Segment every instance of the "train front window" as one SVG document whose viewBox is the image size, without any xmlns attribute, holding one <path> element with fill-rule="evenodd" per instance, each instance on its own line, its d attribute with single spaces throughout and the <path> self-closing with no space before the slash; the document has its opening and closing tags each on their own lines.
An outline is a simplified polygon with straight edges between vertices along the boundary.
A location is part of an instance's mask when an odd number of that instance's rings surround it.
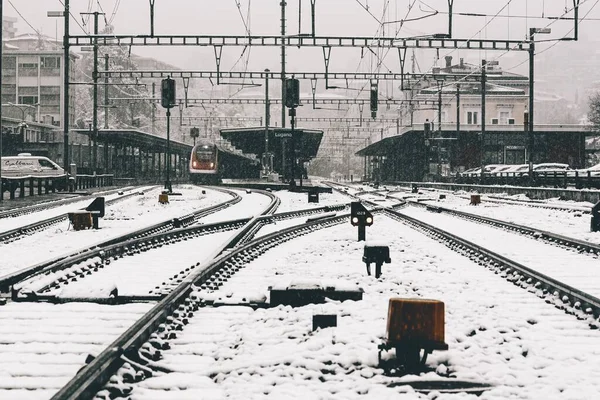
<svg viewBox="0 0 600 400">
<path fill-rule="evenodd" d="M 212 161 L 213 157 L 213 151 L 209 148 L 198 148 L 196 152 L 197 159 L 202 162 Z"/>
</svg>

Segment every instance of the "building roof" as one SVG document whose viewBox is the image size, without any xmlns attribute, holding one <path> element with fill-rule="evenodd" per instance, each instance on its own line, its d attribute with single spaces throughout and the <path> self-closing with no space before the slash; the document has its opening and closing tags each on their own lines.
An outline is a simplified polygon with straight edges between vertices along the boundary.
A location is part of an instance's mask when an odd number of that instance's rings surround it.
<svg viewBox="0 0 600 400">
<path fill-rule="evenodd" d="M 497 84 L 486 82 L 486 94 L 490 96 L 522 96 L 526 95 L 525 91 L 521 89 L 504 86 Z M 460 93 L 465 95 L 474 94 L 481 94 L 481 84 L 477 83 L 460 83 Z M 442 86 L 442 94 L 456 94 L 457 88 L 457 83 Z M 420 89 L 419 94 L 424 94 L 431 95 L 436 94 L 440 91 L 436 86 Z"/>
<path fill-rule="evenodd" d="M 265 151 L 265 127 L 252 127 L 250 128 L 242 128 L 220 129 L 221 136 L 228 141 L 235 147 L 241 150 L 245 153 L 260 155 Z M 323 136 L 323 131 L 311 129 L 296 128 L 294 134 L 296 142 L 296 147 L 299 154 L 299 158 L 309 160 L 316 156 Z M 270 152 L 281 147 L 281 139 L 285 139 L 291 137 L 291 129 L 287 128 L 275 128 L 269 128 L 269 142 Z"/>
<path fill-rule="evenodd" d="M 113 144 L 138 147 L 143 150 L 150 150 L 154 152 L 164 152 L 167 146 L 167 142 L 166 138 L 148 133 L 139 130 L 127 129 L 98 129 L 98 141 Z M 170 144 L 171 154 L 190 154 L 193 146 L 188 144 L 170 139 Z M 71 131 L 89 136 L 92 132 L 88 129 L 74 129 Z"/>
<path fill-rule="evenodd" d="M 395 144 L 401 143 L 404 135 L 411 133 L 417 133 L 422 134 L 424 130 L 424 125 L 416 125 L 414 126 L 405 128 L 400 134 L 384 138 L 361 149 L 355 153 L 358 156 L 386 156 L 395 151 Z M 591 136 L 595 136 L 594 132 L 590 131 L 589 127 L 584 125 L 574 125 L 567 124 L 563 125 L 536 125 L 534 129 L 535 133 L 561 134 L 570 133 L 578 133 Z M 523 133 L 523 126 L 519 125 L 486 125 L 486 132 L 495 133 Z M 441 137 L 450 137 L 456 134 L 456 128 L 454 124 L 442 124 Z M 481 125 L 460 125 L 461 132 L 470 132 L 477 133 L 481 131 Z"/>
</svg>

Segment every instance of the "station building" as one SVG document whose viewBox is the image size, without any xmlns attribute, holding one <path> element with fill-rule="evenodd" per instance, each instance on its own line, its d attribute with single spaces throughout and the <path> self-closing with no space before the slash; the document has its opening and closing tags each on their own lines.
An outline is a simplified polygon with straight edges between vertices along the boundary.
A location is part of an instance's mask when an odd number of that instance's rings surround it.
<svg viewBox="0 0 600 400">
<path fill-rule="evenodd" d="M 486 68 L 485 105 L 485 129 L 482 125 L 482 86 L 480 82 L 464 82 L 441 85 L 434 82 L 427 82 L 414 94 L 413 99 L 434 101 L 435 106 L 411 112 L 411 124 L 400 129 L 395 135 L 383 138 L 358 151 L 357 155 L 365 157 L 366 177 L 377 180 L 406 180 L 417 181 L 446 180 L 465 170 L 485 164 L 523 164 L 529 161 L 530 140 L 533 140 L 532 159 L 534 163 L 552 162 L 569 164 L 573 168 L 584 168 L 586 159 L 585 144 L 586 136 L 592 134 L 585 125 L 547 125 L 535 124 L 533 133 L 526 132 L 524 115 L 527 109 L 529 84 L 527 77 L 502 71 L 497 65 Z M 453 65 L 450 57 L 446 57 L 446 67 L 435 69 L 434 74 L 450 73 L 467 75 L 480 72 L 480 66 L 465 63 L 461 58 L 459 64 Z"/>
</svg>

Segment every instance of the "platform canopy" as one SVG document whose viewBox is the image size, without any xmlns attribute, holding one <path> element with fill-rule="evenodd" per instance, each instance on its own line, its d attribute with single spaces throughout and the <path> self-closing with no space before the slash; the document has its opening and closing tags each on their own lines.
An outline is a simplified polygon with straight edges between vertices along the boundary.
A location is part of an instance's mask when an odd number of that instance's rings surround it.
<svg viewBox="0 0 600 400">
<path fill-rule="evenodd" d="M 371 144 L 355 153 L 358 156 L 385 156 L 389 153 L 393 151 L 395 144 L 401 141 L 402 134 L 395 136 L 387 137 L 381 140 Z"/>
<path fill-rule="evenodd" d="M 245 153 L 254 154 L 260 158 L 265 151 L 265 127 L 253 127 L 249 128 L 239 128 L 221 129 L 221 137 L 229 141 L 232 145 Z M 310 129 L 296 128 L 294 133 L 298 158 L 307 161 L 316 156 L 323 136 L 323 131 Z M 275 128 L 268 129 L 268 151 L 276 155 L 281 154 L 283 143 L 287 143 L 287 147 L 291 141 L 291 128 Z"/>
<path fill-rule="evenodd" d="M 155 152 L 162 152 L 166 151 L 167 143 L 166 137 L 159 136 L 137 130 L 125 129 L 98 129 L 98 141 L 100 142 L 118 146 L 122 145 L 135 147 L 144 150 L 151 150 Z M 190 155 L 192 149 L 192 145 L 170 139 L 170 149 L 172 154 Z M 87 129 L 77 129 L 72 132 L 87 135 L 91 135 L 91 130 Z"/>
</svg>

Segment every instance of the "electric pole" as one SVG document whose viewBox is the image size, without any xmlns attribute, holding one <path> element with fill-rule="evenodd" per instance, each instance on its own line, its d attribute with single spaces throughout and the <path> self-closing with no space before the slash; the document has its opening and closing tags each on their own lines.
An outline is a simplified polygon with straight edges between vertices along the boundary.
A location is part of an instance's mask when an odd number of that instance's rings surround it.
<svg viewBox="0 0 600 400">
<path fill-rule="evenodd" d="M 95 36 L 93 46 L 93 70 L 92 74 L 93 84 L 93 106 L 92 129 L 93 150 L 92 163 L 93 175 L 97 174 L 98 161 L 97 157 L 98 125 L 98 75 L 98 43 L 97 36 L 99 32 L 99 15 L 104 15 L 104 13 L 103 13 L 97 11 L 89 13 L 81 13 L 81 15 L 94 15 L 94 34 Z M 68 14 L 64 18 L 69 19 Z M 105 90 L 107 90 L 106 86 Z"/>
</svg>

